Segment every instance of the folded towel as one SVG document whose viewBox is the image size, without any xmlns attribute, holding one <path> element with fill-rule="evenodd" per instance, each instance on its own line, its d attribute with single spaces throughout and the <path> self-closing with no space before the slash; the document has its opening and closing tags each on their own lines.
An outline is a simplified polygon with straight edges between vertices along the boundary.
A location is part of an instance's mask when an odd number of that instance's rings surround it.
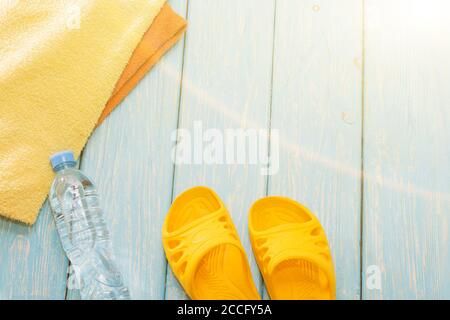
<svg viewBox="0 0 450 320">
<path fill-rule="evenodd" d="M 29 224 L 33 224 L 50 187 L 53 177 L 48 158 L 53 153 L 66 149 L 72 149 L 78 157 L 99 118 L 134 50 L 165 2 L 165 0 L 40 0 L 35 2 L 21 1 L 5 1 L 0 10 L 0 215 Z M 79 24 L 72 22 L 75 11 L 75 22 L 79 17 Z"/>
<path fill-rule="evenodd" d="M 129 93 L 145 75 L 172 46 L 180 39 L 187 27 L 187 22 L 173 11 L 169 4 L 165 4 L 147 32 L 135 50 L 128 64 L 116 86 L 113 95 L 108 102 L 97 124 L 101 124 L 110 113 Z"/>
</svg>

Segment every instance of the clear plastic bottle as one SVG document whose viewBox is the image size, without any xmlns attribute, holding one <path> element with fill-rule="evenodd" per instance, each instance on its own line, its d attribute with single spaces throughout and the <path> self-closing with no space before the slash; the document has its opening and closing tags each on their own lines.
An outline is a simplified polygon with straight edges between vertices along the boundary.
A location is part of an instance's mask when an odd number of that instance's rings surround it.
<svg viewBox="0 0 450 320">
<path fill-rule="evenodd" d="M 91 300 L 119 300 L 130 299 L 129 290 L 124 286 L 122 278 L 114 260 L 112 246 L 102 210 L 99 206 L 99 198 L 95 187 L 91 180 L 80 171 L 76 169 L 76 163 L 72 151 L 65 151 L 52 156 L 51 161 L 56 177 L 52 185 L 49 198 L 52 210 L 63 247 L 71 263 L 82 299 Z"/>
</svg>

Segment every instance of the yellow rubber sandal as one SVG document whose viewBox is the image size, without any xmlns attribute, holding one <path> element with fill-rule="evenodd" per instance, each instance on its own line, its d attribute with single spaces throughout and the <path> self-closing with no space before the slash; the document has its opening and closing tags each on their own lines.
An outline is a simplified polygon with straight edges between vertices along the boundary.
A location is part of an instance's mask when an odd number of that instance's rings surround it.
<svg viewBox="0 0 450 320">
<path fill-rule="evenodd" d="M 165 220 L 163 228 L 163 244 L 167 259 L 175 275 L 190 298 L 197 300 L 255 300 L 260 299 L 252 278 L 248 260 L 230 216 L 222 201 L 215 192 L 205 187 L 196 187 L 181 194 L 173 203 Z"/>
<path fill-rule="evenodd" d="M 281 197 L 267 197 L 255 202 L 250 210 L 249 219 L 250 237 L 258 265 L 265 281 L 267 290 L 271 298 L 277 300 L 296 300 L 335 299 L 335 276 L 332 258 L 325 233 L 317 218 L 306 208 L 293 200 Z"/>
</svg>

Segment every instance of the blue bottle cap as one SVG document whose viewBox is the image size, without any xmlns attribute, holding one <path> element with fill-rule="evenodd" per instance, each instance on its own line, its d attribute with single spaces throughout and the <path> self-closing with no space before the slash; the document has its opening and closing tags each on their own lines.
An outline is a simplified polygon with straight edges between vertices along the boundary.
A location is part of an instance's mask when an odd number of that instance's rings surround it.
<svg viewBox="0 0 450 320">
<path fill-rule="evenodd" d="M 56 170 L 63 164 L 76 165 L 76 161 L 75 161 L 73 152 L 71 151 L 65 151 L 54 154 L 50 158 L 51 163 L 54 171 L 58 171 Z"/>
</svg>

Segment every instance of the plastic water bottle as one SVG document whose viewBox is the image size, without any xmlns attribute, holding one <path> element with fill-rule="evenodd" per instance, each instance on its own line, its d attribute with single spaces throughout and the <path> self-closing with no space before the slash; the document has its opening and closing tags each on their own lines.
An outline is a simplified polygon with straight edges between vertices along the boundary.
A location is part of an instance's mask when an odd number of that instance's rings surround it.
<svg viewBox="0 0 450 320">
<path fill-rule="evenodd" d="M 76 169 L 76 163 L 72 151 L 65 151 L 52 156 L 51 161 L 56 177 L 52 185 L 50 193 L 50 203 L 62 245 L 71 263 L 82 299 L 99 300 L 122 300 L 130 298 L 128 289 L 124 286 L 122 278 L 114 260 L 111 241 L 102 210 L 99 206 L 99 198 L 95 187 L 91 180 L 80 171 Z"/>
</svg>

